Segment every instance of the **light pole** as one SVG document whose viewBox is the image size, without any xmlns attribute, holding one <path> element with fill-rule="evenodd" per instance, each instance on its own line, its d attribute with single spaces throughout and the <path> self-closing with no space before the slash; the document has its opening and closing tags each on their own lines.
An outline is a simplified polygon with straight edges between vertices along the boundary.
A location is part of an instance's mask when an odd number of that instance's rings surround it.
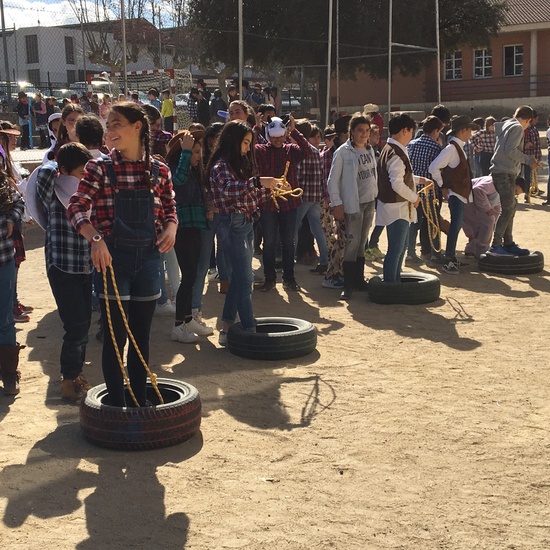
<svg viewBox="0 0 550 550">
<path fill-rule="evenodd" d="M 332 31 L 333 9 L 333 0 L 329 0 L 329 8 L 328 31 L 328 48 L 327 71 L 327 86 L 326 109 L 326 113 L 325 124 L 329 124 L 330 120 L 330 110 L 331 76 L 331 62 L 332 40 Z"/>
<path fill-rule="evenodd" d="M 0 0 L 0 10 L 1 20 L 2 34 L 2 38 L 4 57 L 4 64 L 6 76 L 6 80 L 7 88 L 6 92 L 7 94 L 7 104 L 10 105 L 12 100 L 11 95 L 11 83 L 10 78 L 9 59 L 7 49 L 7 42 L 5 21 L 4 8 L 3 0 Z M 14 32 L 14 40 L 16 38 Z"/>
<path fill-rule="evenodd" d="M 124 92 L 127 100 L 128 89 L 127 86 L 127 52 L 126 35 L 125 12 L 125 1 L 121 0 L 121 15 L 122 37 L 122 49 L 123 61 L 122 65 L 123 69 L 123 76 Z"/>
<path fill-rule="evenodd" d="M 242 83 L 244 76 L 244 48 L 243 25 L 243 0 L 238 0 L 238 37 L 239 45 L 238 43 L 239 71 L 239 96 L 242 101 L 243 98 Z"/>
</svg>

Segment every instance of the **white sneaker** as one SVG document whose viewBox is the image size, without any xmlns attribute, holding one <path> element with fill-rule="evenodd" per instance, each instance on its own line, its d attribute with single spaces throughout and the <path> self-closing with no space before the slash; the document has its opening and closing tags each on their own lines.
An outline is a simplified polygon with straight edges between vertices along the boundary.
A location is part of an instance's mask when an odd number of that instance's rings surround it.
<svg viewBox="0 0 550 550">
<path fill-rule="evenodd" d="M 182 324 L 173 328 L 171 333 L 171 337 L 172 341 L 178 341 L 182 343 L 194 343 L 199 340 L 199 336 L 194 332 L 187 327 L 188 323 L 182 323 Z"/>
<path fill-rule="evenodd" d="M 219 279 L 219 275 L 217 269 L 215 268 L 208 270 L 207 277 L 208 281 L 212 281 L 217 280 Z"/>
<path fill-rule="evenodd" d="M 209 336 L 213 334 L 213 328 L 204 324 L 200 324 L 198 321 L 193 318 L 189 323 L 185 323 L 187 326 L 188 330 L 193 332 L 200 336 Z"/>
<path fill-rule="evenodd" d="M 165 315 L 175 315 L 176 309 L 174 304 L 169 299 L 163 304 L 157 304 L 155 308 L 155 312 L 156 314 Z"/>
</svg>

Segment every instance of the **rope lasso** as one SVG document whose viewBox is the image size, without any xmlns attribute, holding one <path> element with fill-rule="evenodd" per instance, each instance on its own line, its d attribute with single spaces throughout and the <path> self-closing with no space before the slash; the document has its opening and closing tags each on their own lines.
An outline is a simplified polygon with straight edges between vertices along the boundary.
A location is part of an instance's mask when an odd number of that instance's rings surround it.
<svg viewBox="0 0 550 550">
<path fill-rule="evenodd" d="M 136 407 L 140 407 L 136 397 L 131 386 L 130 381 L 125 369 L 121 354 L 116 341 L 111 315 L 110 302 L 107 291 L 107 270 L 109 270 L 117 303 L 129 338 L 135 349 L 138 356 L 151 380 L 152 385 L 158 397 L 161 404 L 165 404 L 163 398 L 158 388 L 157 379 L 156 374 L 152 373 L 149 368 L 139 349 L 129 325 L 122 303 L 117 286 L 113 267 L 110 265 L 102 271 L 103 281 L 103 285 L 105 296 L 105 304 L 108 324 L 111 338 L 122 374 L 126 385 Z"/>
<path fill-rule="evenodd" d="M 287 176 L 290 165 L 290 161 L 287 161 L 285 167 L 285 169 L 282 178 L 273 178 L 278 184 L 276 188 L 271 190 L 271 198 L 277 210 L 281 209 L 280 208 L 277 199 L 281 199 L 288 202 L 286 196 L 290 196 L 296 198 L 300 198 L 303 194 L 303 189 L 299 188 L 295 188 L 293 189 L 287 181 Z"/>
<path fill-rule="evenodd" d="M 439 217 L 437 211 L 437 207 L 439 202 L 434 192 L 433 201 L 431 201 L 427 190 L 434 188 L 433 181 L 419 190 L 418 193 L 421 198 L 422 209 L 428 225 L 428 235 L 430 244 L 433 250 L 437 253 L 441 251 L 441 239 L 439 239 L 439 247 L 434 246 L 434 240 L 440 236 L 441 232 L 439 221 Z"/>
</svg>

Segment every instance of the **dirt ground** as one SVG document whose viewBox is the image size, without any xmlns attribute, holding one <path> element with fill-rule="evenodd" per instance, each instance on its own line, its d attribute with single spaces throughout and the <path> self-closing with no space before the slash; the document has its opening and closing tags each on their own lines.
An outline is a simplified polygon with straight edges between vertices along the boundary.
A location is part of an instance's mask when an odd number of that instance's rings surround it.
<svg viewBox="0 0 550 550">
<path fill-rule="evenodd" d="M 115 452 L 94 447 L 80 437 L 78 408 L 60 400 L 59 354 L 62 330 L 45 274 L 41 231 L 34 228 L 27 233 L 28 258 L 20 271 L 19 298 L 36 308 L 28 324 L 18 324 L 18 340 L 28 346 L 22 353 L 22 393 L 15 399 L 0 396 L 0 540 L 6 549 L 152 549 L 159 550 L 270 549 L 453 549 L 548 549 L 550 545 L 549 401 L 548 350 L 550 272 L 515 278 L 478 273 L 475 260 L 457 276 L 441 274 L 441 299 L 427 306 L 386 306 L 370 303 L 365 295 L 357 292 L 347 306 L 337 302 L 338 291 L 321 288 L 321 276 L 309 274 L 309 266 L 297 266 L 297 279 L 305 291 L 290 294 L 278 287 L 277 292 L 254 294 L 255 315 L 285 315 L 313 321 L 319 332 L 318 350 L 310 357 L 284 362 L 259 362 L 237 358 L 217 345 L 217 334 L 194 346 L 170 342 L 171 318 L 156 316 L 152 338 L 152 365 L 157 374 L 186 381 L 198 387 L 203 403 L 202 433 L 185 444 L 162 450 L 135 453 Z M 516 219 L 516 241 L 550 257 L 549 228 L 550 212 L 537 198 L 527 207 L 521 198 Z M 100 345 L 92 328 L 85 373 L 92 384 L 101 384 Z M 212 283 L 205 296 L 204 314 L 213 323 L 221 312 L 222 298 Z M 381 263 L 370 264 L 369 275 L 380 271 Z"/>
</svg>

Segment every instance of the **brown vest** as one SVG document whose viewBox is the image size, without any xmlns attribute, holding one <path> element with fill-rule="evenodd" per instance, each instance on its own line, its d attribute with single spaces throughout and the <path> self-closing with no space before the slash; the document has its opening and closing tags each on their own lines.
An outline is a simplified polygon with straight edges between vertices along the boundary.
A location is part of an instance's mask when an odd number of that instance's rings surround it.
<svg viewBox="0 0 550 550">
<path fill-rule="evenodd" d="M 404 182 L 411 190 L 415 190 L 412 167 L 409 159 L 402 149 L 398 146 L 390 143 L 386 143 L 378 160 L 378 194 L 377 198 L 382 202 L 387 203 L 405 202 L 408 200 L 394 191 L 391 185 L 387 168 L 387 164 L 391 158 L 395 155 L 399 156 L 405 165 L 405 171 Z"/>
<path fill-rule="evenodd" d="M 441 170 L 441 175 L 443 182 L 443 188 L 451 189 L 455 193 L 467 199 L 468 199 L 472 189 L 472 175 L 469 163 L 461 146 L 455 141 L 451 141 L 451 144 L 455 146 L 459 154 L 460 162 L 455 168 L 445 167 Z"/>
</svg>

